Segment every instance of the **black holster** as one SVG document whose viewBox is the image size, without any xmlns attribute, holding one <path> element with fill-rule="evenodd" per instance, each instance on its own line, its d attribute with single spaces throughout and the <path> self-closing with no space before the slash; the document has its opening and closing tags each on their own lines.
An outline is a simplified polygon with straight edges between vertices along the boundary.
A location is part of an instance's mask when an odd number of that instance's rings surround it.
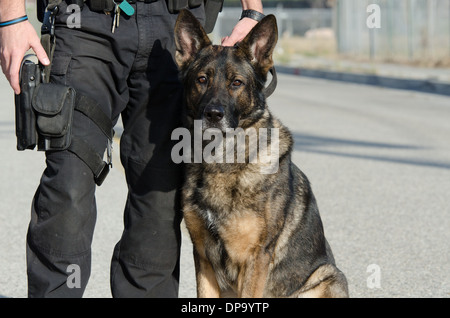
<svg viewBox="0 0 450 318">
<path fill-rule="evenodd" d="M 36 145 L 39 151 L 57 151 L 68 150 L 76 155 L 89 166 L 94 175 L 95 182 L 100 186 L 108 173 L 111 166 L 111 144 L 113 136 L 113 128 L 111 120 L 101 109 L 100 105 L 93 99 L 85 95 L 77 94 L 73 88 L 58 84 L 44 82 L 43 67 L 33 62 L 26 56 L 23 61 L 20 73 L 20 80 L 21 94 L 15 96 L 17 150 L 35 149 Z M 73 116 L 75 110 L 84 114 L 96 124 L 108 139 L 108 157 L 106 163 L 88 142 L 72 134 Z"/>
<path fill-rule="evenodd" d="M 73 89 L 62 85 L 58 85 L 50 83 L 43 83 L 43 71 L 41 66 L 29 60 L 28 56 L 23 59 L 20 75 L 20 81 L 21 93 L 15 97 L 17 150 L 34 149 L 37 145 L 39 150 L 44 151 L 65 150 L 71 145 L 71 136 L 72 120 L 75 103 L 75 93 Z"/>
<path fill-rule="evenodd" d="M 32 97 L 37 86 L 41 83 L 42 75 L 42 71 L 38 64 L 35 63 L 28 59 L 29 56 L 26 56 L 22 63 L 20 71 L 20 87 L 21 91 L 20 95 L 15 95 L 15 106 L 16 126 L 17 148 L 19 150 L 33 149 L 37 146 L 38 138 L 36 128 L 36 120 L 34 111 L 32 107 Z"/>
</svg>

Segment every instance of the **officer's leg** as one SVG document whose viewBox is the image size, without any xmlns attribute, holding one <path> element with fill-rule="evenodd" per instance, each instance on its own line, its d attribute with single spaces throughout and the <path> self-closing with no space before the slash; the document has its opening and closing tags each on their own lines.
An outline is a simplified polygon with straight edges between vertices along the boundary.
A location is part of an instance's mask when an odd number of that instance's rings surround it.
<svg viewBox="0 0 450 318">
<path fill-rule="evenodd" d="M 27 238 L 28 284 L 30 297 L 80 297 L 85 289 L 90 273 L 90 264 L 91 258 L 90 249 L 96 217 L 95 192 L 95 184 L 92 171 L 75 155 L 67 151 L 47 153 L 46 167 L 32 205 L 32 215 Z M 125 78 L 122 83 L 117 80 L 123 74 L 127 74 L 129 70 L 125 65 L 131 65 L 134 58 L 132 34 L 137 34 L 133 21 L 123 21 L 123 28 L 128 28 L 130 34 L 108 39 L 112 17 L 91 12 L 85 7 L 82 12 L 81 29 L 72 30 L 68 28 L 65 22 L 67 15 L 58 15 L 56 32 L 57 42 L 51 77 L 52 82 L 72 86 L 78 93 L 87 95 L 100 103 L 104 112 L 114 118 L 125 106 L 128 100 L 128 93 Z M 73 134 L 89 143 L 102 156 L 106 146 L 106 137 L 92 121 L 80 113 L 75 111 Z M 117 48 L 119 43 L 127 42 L 127 48 L 123 51 Z M 60 12 L 66 12 L 66 3 L 62 2 Z M 123 59 L 117 62 L 117 55 Z"/>
<path fill-rule="evenodd" d="M 94 195 L 95 189 L 92 173 L 88 167 L 72 153 L 65 151 L 61 152 L 48 153 L 46 160 L 47 167 L 44 172 L 32 205 L 32 214 L 27 237 L 28 293 L 30 297 L 81 297 L 83 293 L 90 275 L 90 265 L 91 259 L 90 248 L 96 217 L 95 199 Z M 68 281 L 68 277 L 72 274 L 73 281 Z"/>
<path fill-rule="evenodd" d="M 137 19 L 139 31 L 156 41 L 152 42 L 150 47 L 146 47 L 146 43 L 140 43 L 136 60 L 128 81 L 130 92 L 129 105 L 122 114 L 124 130 L 121 140 L 121 159 L 125 169 L 129 191 L 124 220 L 125 228 L 120 242 L 116 245 L 111 268 L 111 280 L 113 296 L 118 297 L 178 297 L 179 258 L 181 241 L 180 230 L 181 215 L 178 197 L 182 181 L 182 167 L 173 163 L 171 159 L 171 150 L 175 142 L 170 140 L 172 131 L 181 125 L 182 99 L 181 85 L 178 80 L 178 72 L 170 52 L 173 41 L 173 24 L 177 16 L 171 16 L 169 22 L 164 0 L 150 4 L 138 3 Z"/>
<path fill-rule="evenodd" d="M 181 215 L 178 198 L 182 180 L 182 167 L 173 163 L 170 156 L 173 143 L 170 139 L 173 129 L 180 126 L 181 115 L 181 87 L 177 81 L 172 82 L 150 83 L 148 79 L 152 72 L 137 72 L 130 77 L 130 105 L 123 114 L 124 130 L 121 140 L 121 160 L 125 169 L 129 192 L 125 210 L 124 222 L 125 228 L 122 238 L 116 247 L 112 262 L 111 277 L 113 297 L 176 297 L 178 293 L 179 257 L 181 240 L 180 229 Z M 169 70 L 165 78 L 176 79 L 176 73 L 171 75 Z M 161 66 L 170 61 L 161 61 Z"/>
</svg>

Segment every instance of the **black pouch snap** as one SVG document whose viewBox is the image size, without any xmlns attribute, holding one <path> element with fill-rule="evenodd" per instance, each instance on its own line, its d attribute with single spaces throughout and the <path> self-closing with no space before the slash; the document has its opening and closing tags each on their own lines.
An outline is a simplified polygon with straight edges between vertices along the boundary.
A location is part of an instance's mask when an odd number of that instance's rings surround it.
<svg viewBox="0 0 450 318">
<path fill-rule="evenodd" d="M 54 150 L 65 150 L 70 146 L 73 115 L 75 104 L 75 91 L 71 87 L 50 83 L 42 83 L 35 91 L 32 100 L 32 105 L 36 115 L 36 125 L 39 137 L 39 150 L 51 151 Z"/>
</svg>

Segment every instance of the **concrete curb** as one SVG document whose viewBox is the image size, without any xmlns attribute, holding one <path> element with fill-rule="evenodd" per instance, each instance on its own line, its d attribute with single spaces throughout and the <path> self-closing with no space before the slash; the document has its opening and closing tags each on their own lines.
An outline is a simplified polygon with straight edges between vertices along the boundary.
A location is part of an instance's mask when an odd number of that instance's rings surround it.
<svg viewBox="0 0 450 318">
<path fill-rule="evenodd" d="M 276 65 L 276 71 L 279 73 L 316 78 L 354 83 L 389 88 L 418 91 L 419 92 L 429 93 L 450 96 L 450 83 L 429 79 L 415 79 L 399 78 L 367 74 L 362 74 L 341 72 L 313 69 L 298 67 L 291 67 L 279 65 Z"/>
</svg>

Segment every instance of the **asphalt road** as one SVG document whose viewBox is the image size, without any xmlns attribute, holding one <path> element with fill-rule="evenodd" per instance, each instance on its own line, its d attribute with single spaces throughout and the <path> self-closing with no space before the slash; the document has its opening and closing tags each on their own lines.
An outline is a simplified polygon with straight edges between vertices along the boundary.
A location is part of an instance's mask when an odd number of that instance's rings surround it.
<svg viewBox="0 0 450 318">
<path fill-rule="evenodd" d="M 337 265 L 347 275 L 351 297 L 450 297 L 450 291 L 450 142 L 450 97 L 290 76 L 280 74 L 278 88 L 268 102 L 271 109 L 292 131 L 295 141 L 294 161 L 309 177 L 319 205 L 327 237 L 335 254 Z M 42 153 L 15 151 L 13 94 L 2 75 L 0 82 L 0 145 L 1 149 L 0 252 L 0 297 L 26 297 L 25 237 L 29 219 L 30 203 L 44 166 Z M 92 275 L 84 297 L 109 297 L 109 265 L 112 249 L 122 232 L 122 213 L 126 197 L 126 189 L 123 172 L 117 159 L 118 146 L 116 142 L 114 168 L 104 183 L 97 191 L 98 216 L 93 245 Z M 184 235 L 182 251 L 180 297 L 195 297 L 194 272 L 189 239 Z"/>
</svg>

